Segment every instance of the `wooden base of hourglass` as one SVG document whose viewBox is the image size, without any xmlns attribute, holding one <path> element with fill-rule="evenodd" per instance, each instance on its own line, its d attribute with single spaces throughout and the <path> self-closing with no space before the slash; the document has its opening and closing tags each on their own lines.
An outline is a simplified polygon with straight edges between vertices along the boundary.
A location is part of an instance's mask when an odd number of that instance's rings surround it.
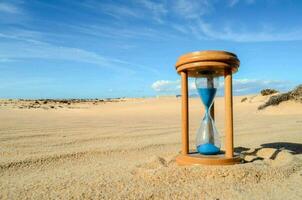
<svg viewBox="0 0 302 200">
<path fill-rule="evenodd" d="M 215 155 L 202 155 L 197 152 L 193 152 L 195 153 L 189 153 L 185 155 L 180 155 L 176 158 L 176 162 L 180 165 L 200 165 L 198 164 L 205 165 L 231 165 L 236 164 L 241 162 L 241 159 L 239 155 L 234 155 L 233 157 L 229 158 L 226 157 L 224 153 L 219 154 Z"/>
</svg>

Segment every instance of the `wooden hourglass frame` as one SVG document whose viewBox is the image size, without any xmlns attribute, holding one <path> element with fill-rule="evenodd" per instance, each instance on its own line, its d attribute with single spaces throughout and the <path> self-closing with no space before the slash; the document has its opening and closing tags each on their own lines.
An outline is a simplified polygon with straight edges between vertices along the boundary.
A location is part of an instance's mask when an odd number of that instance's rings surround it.
<svg viewBox="0 0 302 200">
<path fill-rule="evenodd" d="M 203 164 L 210 165 L 229 165 L 239 163 L 240 159 L 239 155 L 234 154 L 233 139 L 233 111 L 232 78 L 232 74 L 238 71 L 240 62 L 236 55 L 232 53 L 224 51 L 197 51 L 180 56 L 176 64 L 177 73 L 181 75 L 181 88 L 182 110 L 182 150 L 180 155 L 176 158 L 176 162 L 181 165 Z M 224 76 L 225 109 L 225 152 L 215 155 L 203 155 L 196 152 L 189 152 L 189 134 L 188 91 L 188 77 L 196 77 L 200 73 L 205 71 L 212 71 L 217 76 Z M 214 102 L 211 109 L 211 114 L 214 121 Z"/>
</svg>

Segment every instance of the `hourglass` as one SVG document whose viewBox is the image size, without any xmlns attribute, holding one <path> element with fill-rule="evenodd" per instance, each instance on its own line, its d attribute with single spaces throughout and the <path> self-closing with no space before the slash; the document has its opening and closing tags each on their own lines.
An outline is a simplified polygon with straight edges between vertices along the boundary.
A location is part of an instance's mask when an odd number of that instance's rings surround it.
<svg viewBox="0 0 302 200">
<path fill-rule="evenodd" d="M 179 58 L 176 64 L 176 70 L 181 75 L 182 119 L 182 152 L 176 159 L 176 163 L 183 165 L 198 164 L 221 165 L 235 164 L 240 162 L 240 156 L 234 153 L 233 142 L 233 114 L 232 91 L 232 74 L 238 71 L 240 62 L 236 55 L 232 53 L 224 51 L 199 51 L 185 54 Z M 196 146 L 195 150 L 189 150 L 189 133 L 188 92 L 188 77 L 194 77 L 197 91 L 204 106 L 205 112 L 198 130 L 196 134 Z M 220 137 L 215 125 L 214 110 L 214 100 L 217 90 L 220 76 L 224 76 L 225 119 L 224 140 L 224 149 L 221 149 Z"/>
</svg>

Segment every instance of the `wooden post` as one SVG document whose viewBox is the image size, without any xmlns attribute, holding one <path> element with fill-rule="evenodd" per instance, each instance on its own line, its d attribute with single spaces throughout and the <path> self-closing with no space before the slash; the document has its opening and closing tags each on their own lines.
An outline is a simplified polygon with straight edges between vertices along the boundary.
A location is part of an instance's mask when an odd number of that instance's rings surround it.
<svg viewBox="0 0 302 200">
<path fill-rule="evenodd" d="M 233 110 L 232 83 L 232 73 L 230 69 L 226 69 L 224 78 L 225 78 L 225 123 L 225 148 L 226 152 L 225 154 L 227 158 L 232 158 L 233 156 Z"/>
<path fill-rule="evenodd" d="M 189 128 L 188 113 L 188 79 L 187 72 L 182 71 L 181 74 L 181 86 L 182 104 L 182 153 L 183 155 L 187 155 L 189 152 L 189 131 L 188 126 Z"/>
</svg>

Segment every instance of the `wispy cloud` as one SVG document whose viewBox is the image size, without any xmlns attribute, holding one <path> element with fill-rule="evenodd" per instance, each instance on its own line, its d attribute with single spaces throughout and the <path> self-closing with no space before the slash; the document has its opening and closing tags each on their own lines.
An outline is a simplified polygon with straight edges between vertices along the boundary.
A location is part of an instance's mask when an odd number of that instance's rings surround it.
<svg viewBox="0 0 302 200">
<path fill-rule="evenodd" d="M 162 19 L 168 12 L 168 11 L 165 4 L 163 3 L 158 3 L 148 0 L 140 0 L 136 2 L 140 3 L 143 7 L 144 7 L 150 11 L 153 17 L 153 19 L 159 23 L 163 23 L 165 21 Z"/>
<path fill-rule="evenodd" d="M 14 40 L 9 42 L 3 42 L 2 45 L 3 48 L 0 49 L 0 59 L 13 59 L 36 58 L 59 59 L 92 63 L 96 64 L 100 64 L 109 65 L 106 63 L 106 59 L 99 55 L 95 53 L 80 49 L 60 46 L 56 46 L 45 42 L 39 41 L 30 37 L 26 38 L 19 37 L 18 35 L 13 34 L 6 34 L 0 33 L 0 37 L 12 40 Z"/>
<path fill-rule="evenodd" d="M 127 72 L 133 74 L 143 71 L 147 71 L 158 75 L 158 71 L 150 67 L 142 66 L 139 64 L 130 62 L 116 58 L 111 58 L 103 56 L 96 52 L 90 51 L 84 49 L 71 47 L 61 46 L 56 45 L 46 42 L 39 40 L 43 38 L 43 33 L 33 31 L 19 30 L 19 29 L 12 32 L 0 33 L 0 38 L 8 39 L 8 41 L 1 43 L 2 48 L 0 48 L 0 62 L 11 62 L 20 60 L 25 59 L 41 59 L 60 60 L 76 62 L 80 62 L 84 63 L 97 65 L 97 66 L 109 69 L 115 72 Z"/>
<path fill-rule="evenodd" d="M 186 21 L 185 25 L 172 25 L 172 28 L 183 34 L 193 35 L 196 38 L 200 40 L 218 40 L 238 42 L 256 42 L 279 41 L 298 41 L 302 40 L 302 28 L 295 28 L 283 30 L 278 30 L 273 27 L 267 28 L 267 26 L 263 25 L 263 28 L 257 31 L 248 29 L 238 25 L 237 23 L 232 27 L 230 21 L 226 23 L 219 26 L 215 25 L 205 18 L 206 14 L 207 16 L 216 15 L 215 11 L 216 1 L 209 1 L 205 0 L 199 1 L 194 1 L 176 0 L 173 8 L 174 11 Z M 242 1 L 246 4 L 252 4 L 256 2 L 253 0 L 231 0 L 228 2 L 230 7 L 232 7 L 236 5 Z"/>
<path fill-rule="evenodd" d="M 134 0 L 127 3 L 107 3 L 89 0 L 91 1 L 85 1 L 80 4 L 92 10 L 111 16 L 117 20 L 113 23 L 105 24 L 94 22 L 90 23 L 73 25 L 65 23 L 64 27 L 68 27 L 78 32 L 97 37 L 102 37 L 119 39 L 123 38 L 130 39 L 137 39 L 166 40 L 172 38 L 180 38 L 184 36 L 192 37 L 192 35 L 199 40 L 216 40 L 238 42 L 255 42 L 278 41 L 298 41 L 302 40 L 302 29 L 298 27 L 290 29 L 282 30 L 273 27 L 269 28 L 264 24 L 253 24 L 254 27 L 262 26 L 262 28 L 252 29 L 243 23 L 241 25 L 232 21 L 232 19 L 219 19 L 219 26 L 211 20 L 211 16 L 218 15 L 216 7 L 222 4 L 226 5 L 230 11 L 235 6 L 240 3 L 249 4 L 255 3 L 255 0 L 232 0 L 226 1 L 194 0 L 189 1 L 183 0 L 176 0 L 171 3 L 164 1 L 159 2 L 148 0 Z M 129 19 L 137 21 L 136 25 L 129 24 L 125 19 Z M 154 24 L 159 23 L 156 28 Z M 171 19 L 178 19 L 172 22 Z M 161 27 L 163 23 L 166 27 Z M 153 22 L 152 26 L 149 22 Z"/>
<path fill-rule="evenodd" d="M 236 5 L 240 0 L 228 0 L 228 3 L 230 7 L 232 7 Z"/>
<path fill-rule="evenodd" d="M 0 38 L 8 39 L 10 40 L 21 41 L 33 43 L 44 43 L 40 41 L 38 40 L 41 39 L 42 36 L 41 33 L 35 31 L 31 31 L 22 29 L 13 29 L 11 30 L 7 29 L 6 31 L 0 32 Z"/>
<path fill-rule="evenodd" d="M 279 80 L 270 80 L 248 79 L 234 79 L 233 82 L 233 90 L 235 95 L 248 94 L 260 92 L 262 89 L 267 88 L 272 88 L 277 89 L 282 91 L 287 90 L 294 86 L 291 82 L 287 81 Z M 179 94 L 180 92 L 180 80 L 170 81 L 172 80 L 159 80 L 154 82 L 151 86 L 152 89 L 159 94 Z M 194 80 L 190 79 L 188 85 L 189 83 L 189 89 L 192 93 L 196 93 L 195 89 L 196 89 L 195 85 Z M 223 93 L 224 84 L 221 80 L 219 86 L 218 91 L 219 89 L 218 93 L 221 94 Z"/>
<path fill-rule="evenodd" d="M 13 62 L 16 60 L 5 58 L 0 58 L 0 63 L 6 63 Z"/>
<path fill-rule="evenodd" d="M 9 88 L 18 89 L 39 89 L 44 87 L 42 86 L 51 86 L 58 87 L 58 85 L 56 83 L 56 79 L 51 78 L 39 77 L 30 77 L 29 79 L 25 79 L 19 80 L 13 79 L 9 77 L 5 78 L 1 78 L 5 80 L 1 83 L 0 88 L 1 89 L 5 89 Z"/>
<path fill-rule="evenodd" d="M 176 0 L 174 5 L 173 8 L 176 14 L 177 14 L 187 19 L 195 19 L 199 18 L 204 15 L 209 13 L 212 12 L 213 8 L 212 4 L 207 0 L 194 0 L 190 1 L 182 0 Z"/>
<path fill-rule="evenodd" d="M 25 2 L 21 0 L 2 0 L 4 1 L 0 1 L 0 26 L 5 25 L 16 25 L 23 26 L 24 24 L 25 23 L 31 20 L 31 16 L 24 7 L 24 4 Z M 1 29 L 5 29 L 1 27 L 0 27 Z"/>
<path fill-rule="evenodd" d="M 109 5 L 103 5 L 102 8 L 105 13 L 107 13 L 107 14 L 120 19 L 123 17 L 132 17 L 136 18 L 140 17 L 140 14 L 132 9 L 125 6 L 119 5 L 113 5 L 107 4 Z"/>
<path fill-rule="evenodd" d="M 243 2 L 247 4 L 251 4 L 255 3 L 255 0 L 228 0 L 228 3 L 230 7 L 233 7 L 237 5 L 238 3 Z"/>
<path fill-rule="evenodd" d="M 5 2 L 0 2 L 0 13 L 4 13 L 2 12 L 12 14 L 18 14 L 22 12 L 20 8 L 15 5 L 11 3 Z"/>
<path fill-rule="evenodd" d="M 240 94 L 245 93 L 243 94 L 259 92 L 263 89 L 267 88 L 271 88 L 283 91 L 287 90 L 294 86 L 290 81 L 278 80 L 268 80 L 250 79 L 234 79 L 233 82 L 234 87 L 233 88 L 235 94 Z M 222 82 L 221 87 L 223 87 L 223 83 Z"/>
<path fill-rule="evenodd" d="M 290 31 L 282 32 L 275 30 L 271 29 L 273 28 L 268 29 L 264 28 L 264 29 L 256 32 L 245 30 L 247 31 L 236 31 L 235 28 L 229 26 L 225 26 L 219 29 L 220 30 L 213 28 L 213 27 L 210 23 L 206 23 L 203 19 L 199 19 L 196 24 L 196 35 L 199 37 L 205 37 L 212 40 L 223 40 L 239 42 L 254 42 L 277 41 L 289 41 L 302 40 L 302 29 L 297 29 Z"/>
<path fill-rule="evenodd" d="M 88 25 L 82 25 L 74 26 L 68 25 L 66 26 L 77 32 L 93 36 L 100 37 L 119 39 L 139 39 L 158 40 L 162 40 L 168 37 L 167 33 L 161 32 L 158 30 L 146 27 L 130 27 L 132 28 L 113 25 L 109 27 L 96 24 L 92 24 Z M 173 37 L 173 34 L 168 36 Z"/>
<path fill-rule="evenodd" d="M 102 13 L 110 16 L 120 20 L 124 18 L 125 17 L 130 17 L 137 18 L 141 17 L 141 12 L 138 10 L 132 7 L 126 6 L 128 5 L 118 4 L 106 3 L 98 1 L 90 0 L 91 1 L 86 1 L 79 3 L 81 5 L 97 12 L 101 11 Z"/>
<path fill-rule="evenodd" d="M 156 2 L 149 0 L 135 0 L 129 1 L 126 3 L 107 3 L 94 0 L 87 0 L 80 3 L 79 4 L 85 7 L 95 11 L 101 11 L 102 13 L 117 19 L 120 20 L 124 20 L 126 16 L 127 17 L 130 18 L 135 18 L 138 20 L 145 20 L 152 19 L 156 22 L 158 23 L 162 23 L 164 22 L 163 17 L 168 13 L 167 4 L 163 2 Z"/>
</svg>

